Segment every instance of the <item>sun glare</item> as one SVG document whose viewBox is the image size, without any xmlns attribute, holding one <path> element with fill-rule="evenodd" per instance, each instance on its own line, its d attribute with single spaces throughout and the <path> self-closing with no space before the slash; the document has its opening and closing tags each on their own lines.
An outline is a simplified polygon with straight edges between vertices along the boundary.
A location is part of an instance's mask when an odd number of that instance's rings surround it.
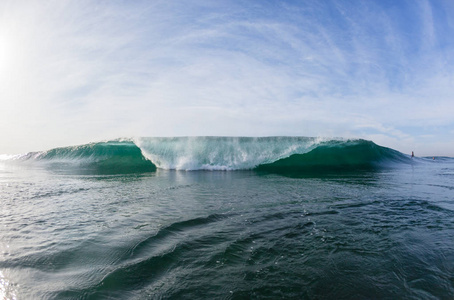
<svg viewBox="0 0 454 300">
<path fill-rule="evenodd" d="M 8 60 L 11 59 L 11 55 L 9 49 L 10 48 L 9 45 L 8 39 L 4 36 L 0 35 L 0 74 L 4 74 L 8 63 Z"/>
</svg>

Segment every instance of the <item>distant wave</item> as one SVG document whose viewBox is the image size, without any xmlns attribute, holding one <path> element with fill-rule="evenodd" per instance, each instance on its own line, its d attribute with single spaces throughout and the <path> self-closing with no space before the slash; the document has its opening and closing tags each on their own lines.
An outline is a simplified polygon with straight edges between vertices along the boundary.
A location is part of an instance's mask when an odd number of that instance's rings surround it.
<svg viewBox="0 0 454 300">
<path fill-rule="evenodd" d="M 16 160 L 29 160 L 42 162 L 55 169 L 69 169 L 84 173 L 109 174 L 116 174 L 140 172 L 152 172 L 157 168 L 179 170 L 251 170 L 276 172 L 281 171 L 316 171 L 378 167 L 400 163 L 411 163 L 410 157 L 395 150 L 377 145 L 371 141 L 359 139 L 327 139 L 308 137 L 174 137 L 172 138 L 146 138 L 113 140 L 83 145 L 51 149 L 47 151 L 30 153 L 12 158 Z"/>
</svg>

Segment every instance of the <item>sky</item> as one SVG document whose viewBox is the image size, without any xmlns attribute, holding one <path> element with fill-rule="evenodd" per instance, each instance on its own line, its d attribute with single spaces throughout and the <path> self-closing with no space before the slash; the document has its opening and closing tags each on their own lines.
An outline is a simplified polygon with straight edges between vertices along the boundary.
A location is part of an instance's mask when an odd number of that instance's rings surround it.
<svg viewBox="0 0 454 300">
<path fill-rule="evenodd" d="M 454 1 L 448 0 L 371 0 L 231 1 L 193 0 L 177 1 L 33 0 L 2 0 L 0 4 L 0 153 L 15 154 L 123 137 L 158 136 L 306 136 L 363 138 L 408 154 L 454 156 Z"/>
</svg>

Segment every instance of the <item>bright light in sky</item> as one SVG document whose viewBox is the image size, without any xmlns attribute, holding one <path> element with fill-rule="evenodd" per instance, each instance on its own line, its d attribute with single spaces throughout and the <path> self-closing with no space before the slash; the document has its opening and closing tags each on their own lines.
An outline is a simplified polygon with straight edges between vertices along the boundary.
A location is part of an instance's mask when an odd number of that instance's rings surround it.
<svg viewBox="0 0 454 300">
<path fill-rule="evenodd" d="M 8 52 L 8 47 L 6 38 L 5 38 L 0 35 L 0 72 L 4 73 L 4 71 L 6 68 L 7 61 L 10 54 Z"/>
<path fill-rule="evenodd" d="M 202 135 L 262 136 L 277 135 L 360 137 L 408 153 L 413 150 L 418 155 L 454 155 L 454 4 L 451 0 L 417 1 L 319 1 L 213 1 L 203 0 L 181 1 L 27 1 L 8 0 L 0 2 L 0 153 L 26 152 L 120 137 Z"/>
<path fill-rule="evenodd" d="M 13 45 L 13 41 L 11 37 L 1 33 L 1 27 L 0 29 L 0 81 L 2 89 L 7 89 L 9 86 L 8 78 L 10 73 L 13 71 L 15 57 Z"/>
</svg>

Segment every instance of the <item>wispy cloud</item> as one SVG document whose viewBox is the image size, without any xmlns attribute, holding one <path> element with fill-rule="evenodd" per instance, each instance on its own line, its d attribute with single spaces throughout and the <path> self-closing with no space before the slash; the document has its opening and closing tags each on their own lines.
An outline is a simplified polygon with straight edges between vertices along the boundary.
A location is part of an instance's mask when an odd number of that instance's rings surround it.
<svg viewBox="0 0 454 300">
<path fill-rule="evenodd" d="M 402 2 L 391 4 L 375 1 L 353 3 L 309 1 L 303 3 L 283 2 L 278 3 L 189 1 L 182 3 L 164 1 L 124 3 L 120 2 L 60 1 L 23 3 L 19 1 L 7 1 L 0 5 L 0 35 L 11 50 L 8 61 L 0 71 L 1 90 L 0 139 L 11 141 L 10 147 L 3 146 L 0 152 L 23 151 L 121 136 L 146 135 L 264 135 L 356 136 L 373 139 L 404 151 L 418 146 L 418 126 L 425 135 L 432 128 L 441 126 L 453 130 L 454 58 L 451 54 L 454 49 L 453 7 L 447 3 L 423 1 L 416 5 Z"/>
</svg>

